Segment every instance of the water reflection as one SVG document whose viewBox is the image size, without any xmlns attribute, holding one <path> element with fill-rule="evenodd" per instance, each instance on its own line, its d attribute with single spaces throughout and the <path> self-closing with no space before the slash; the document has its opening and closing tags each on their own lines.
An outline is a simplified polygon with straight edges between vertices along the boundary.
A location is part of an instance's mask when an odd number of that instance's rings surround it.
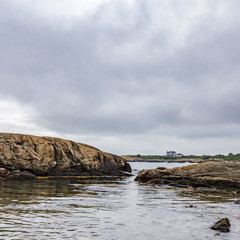
<svg viewBox="0 0 240 240">
<path fill-rule="evenodd" d="M 0 182 L 0 205 L 1 209 L 0 222 L 0 239 L 102 239 L 106 240 L 119 239 L 189 239 L 213 239 L 215 232 L 209 229 L 210 225 L 220 218 L 228 216 L 232 224 L 231 233 L 222 233 L 217 239 L 238 239 L 239 233 L 239 206 L 233 203 L 237 197 L 234 192 L 222 191 L 214 191 L 183 189 L 176 189 L 167 187 L 158 187 L 135 183 L 133 177 L 128 178 L 95 178 L 83 179 L 75 178 L 53 179 L 38 179 L 34 181 L 16 182 Z M 144 167 L 135 165 L 135 172 Z"/>
</svg>

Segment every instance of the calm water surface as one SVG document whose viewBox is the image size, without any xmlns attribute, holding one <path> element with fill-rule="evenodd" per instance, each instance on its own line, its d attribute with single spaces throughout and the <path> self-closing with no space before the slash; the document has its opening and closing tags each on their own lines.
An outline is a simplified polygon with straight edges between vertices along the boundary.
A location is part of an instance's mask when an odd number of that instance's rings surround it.
<svg viewBox="0 0 240 240">
<path fill-rule="evenodd" d="M 157 239 L 164 240 L 179 240 L 196 239 L 203 240 L 207 239 L 236 240 L 240 239 L 240 205 L 234 204 L 235 200 L 240 199 L 240 196 L 231 191 L 215 191 L 183 189 L 178 189 L 167 187 L 156 187 L 137 183 L 133 181 L 135 177 L 127 178 L 106 178 L 96 179 L 92 178 L 86 179 L 76 178 L 54 179 L 38 179 L 34 181 L 16 182 L 0 182 L 0 239 L 73 239 L 86 240 L 90 239 L 111 240 L 115 239 L 130 240 L 153 240 Z M 215 236 L 216 231 L 209 229 L 212 224 L 223 217 L 228 217 L 232 224 L 230 233 L 221 233 L 220 236 Z M 141 169 L 154 168 L 160 166 L 172 167 L 184 164 L 162 163 L 131 163 L 134 175 Z"/>
</svg>

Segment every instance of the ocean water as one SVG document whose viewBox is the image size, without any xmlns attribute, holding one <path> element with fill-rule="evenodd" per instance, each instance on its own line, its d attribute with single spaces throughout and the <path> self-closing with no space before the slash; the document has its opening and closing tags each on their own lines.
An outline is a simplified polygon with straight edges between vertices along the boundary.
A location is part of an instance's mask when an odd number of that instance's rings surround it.
<svg viewBox="0 0 240 240">
<path fill-rule="evenodd" d="M 135 176 L 127 178 L 45 178 L 32 181 L 12 182 L 0 182 L 0 239 L 72 239 L 87 240 L 91 239 L 110 240 L 136 240 L 179 240 L 196 239 L 203 240 L 207 239 L 236 240 L 240 239 L 240 205 L 234 203 L 240 196 L 233 191 L 179 189 L 166 186 L 158 187 L 139 183 L 134 181 Z M 229 217 L 231 224 L 231 232 L 216 235 L 217 231 L 210 230 L 210 226 L 223 217 Z M 160 166 L 173 167 L 185 164 L 167 163 L 139 163 L 133 162 L 131 166 L 135 175 L 140 170 L 154 168 Z"/>
</svg>

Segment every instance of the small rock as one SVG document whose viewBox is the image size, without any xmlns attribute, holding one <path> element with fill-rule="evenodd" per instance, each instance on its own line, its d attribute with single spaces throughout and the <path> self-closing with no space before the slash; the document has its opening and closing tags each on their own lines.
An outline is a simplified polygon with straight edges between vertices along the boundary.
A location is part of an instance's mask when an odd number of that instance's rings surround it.
<svg viewBox="0 0 240 240">
<path fill-rule="evenodd" d="M 240 200 L 236 200 L 234 203 L 236 204 L 240 204 Z"/>
<path fill-rule="evenodd" d="M 218 221 L 212 226 L 210 228 L 214 230 L 218 230 L 222 232 L 229 232 L 230 230 L 230 226 L 231 226 L 230 222 L 228 218 L 224 218 Z"/>
<path fill-rule="evenodd" d="M 190 205 L 184 207 L 188 208 L 196 208 L 196 206 Z"/>
<path fill-rule="evenodd" d="M 220 233 L 216 233 L 215 236 L 220 236 Z"/>
<path fill-rule="evenodd" d="M 37 178 L 36 177 L 35 174 L 33 174 L 27 171 L 22 171 L 20 174 L 19 178 L 22 180 L 33 179 Z"/>
</svg>

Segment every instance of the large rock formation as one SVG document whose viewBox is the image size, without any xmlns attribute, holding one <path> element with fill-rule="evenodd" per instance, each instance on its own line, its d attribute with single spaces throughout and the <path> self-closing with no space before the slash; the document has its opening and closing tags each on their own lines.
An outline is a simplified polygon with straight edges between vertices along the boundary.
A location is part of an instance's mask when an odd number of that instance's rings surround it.
<svg viewBox="0 0 240 240">
<path fill-rule="evenodd" d="M 185 187 L 191 186 L 192 187 L 213 187 L 221 189 L 226 189 L 224 188 L 233 189 L 240 189 L 240 162 L 209 162 L 207 163 L 203 163 L 181 167 L 178 167 L 170 169 L 160 168 L 140 171 L 137 176 L 136 181 L 152 183 L 159 184 L 166 184 L 174 186 Z"/>
<path fill-rule="evenodd" d="M 81 175 L 118 175 L 124 172 L 131 172 L 131 167 L 124 159 L 118 156 L 100 151 L 100 150 L 94 147 L 84 144 L 62 139 L 49 137 L 40 137 L 20 134 L 0 133 L 0 178 L 8 178 L 12 171 L 16 174 L 27 177 L 27 172 L 40 176 Z"/>
</svg>

